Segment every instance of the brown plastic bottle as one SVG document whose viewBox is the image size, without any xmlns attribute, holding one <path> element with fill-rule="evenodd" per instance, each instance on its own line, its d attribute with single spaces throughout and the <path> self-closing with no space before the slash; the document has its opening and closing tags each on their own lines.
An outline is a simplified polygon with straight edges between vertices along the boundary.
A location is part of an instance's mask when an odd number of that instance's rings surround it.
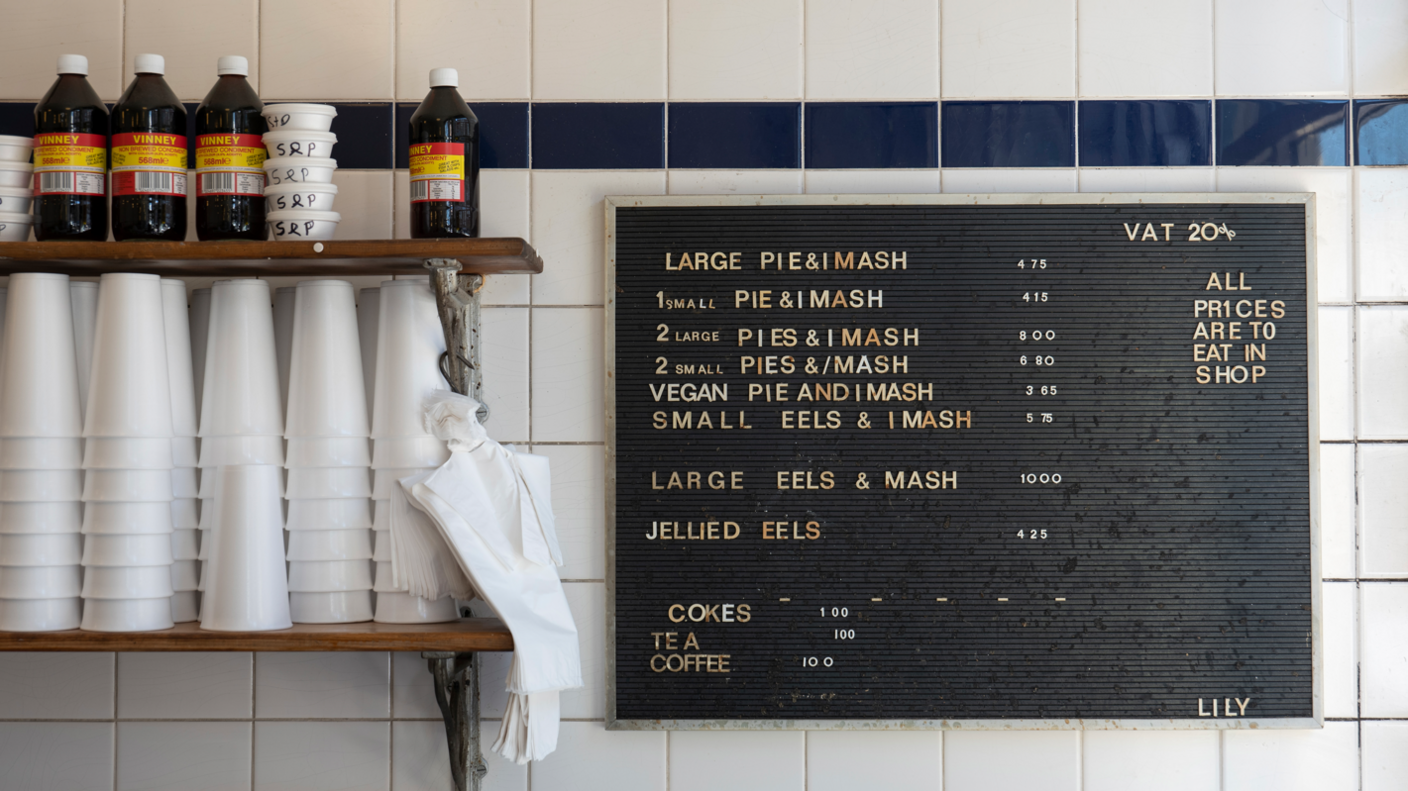
<svg viewBox="0 0 1408 791">
<path fill-rule="evenodd" d="M 412 238 L 474 237 L 479 236 L 479 139 L 478 120 L 457 92 L 458 78 L 456 69 L 440 68 L 431 70 L 431 91 L 409 119 L 410 196 L 411 200 L 410 229 Z"/>
<path fill-rule="evenodd" d="M 58 78 L 35 108 L 33 210 L 37 240 L 106 240 L 108 232 L 106 188 L 109 120 L 107 109 L 86 79 L 88 65 L 86 57 L 79 55 L 60 55 L 58 62 Z"/>
<path fill-rule="evenodd" d="M 142 54 L 135 57 L 136 76 L 113 109 L 111 149 L 112 191 L 112 228 L 114 238 L 119 241 L 139 239 L 181 241 L 187 236 L 186 110 L 163 79 L 164 60 L 160 55 Z"/>
<path fill-rule="evenodd" d="M 197 109 L 195 123 L 196 140 L 195 155 L 196 232 L 199 240 L 220 240 L 237 239 L 263 241 L 266 237 L 263 161 L 268 157 L 261 137 L 267 130 L 267 122 L 261 113 L 263 106 L 257 94 L 247 81 L 248 63 L 246 57 L 225 56 L 218 59 L 218 80 Z"/>
</svg>

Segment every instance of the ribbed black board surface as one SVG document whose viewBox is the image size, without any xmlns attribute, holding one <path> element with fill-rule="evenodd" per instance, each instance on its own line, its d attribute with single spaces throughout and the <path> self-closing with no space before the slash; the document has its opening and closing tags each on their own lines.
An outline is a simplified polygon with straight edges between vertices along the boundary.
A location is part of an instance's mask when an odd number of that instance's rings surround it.
<svg viewBox="0 0 1408 791">
<path fill-rule="evenodd" d="M 616 217 L 615 398 L 615 708 L 619 720 L 1199 718 L 1199 700 L 1248 699 L 1246 718 L 1300 718 L 1312 715 L 1310 470 L 1306 231 L 1303 205 L 1229 205 L 767 206 L 617 208 Z M 1197 324 L 1230 319 L 1194 315 L 1197 300 L 1266 300 L 1263 318 L 1242 318 L 1228 365 L 1245 365 L 1243 344 L 1265 342 L 1265 372 L 1256 383 L 1197 383 L 1194 348 Z M 760 253 L 833 255 L 905 251 L 907 268 L 899 271 L 759 270 Z M 932 383 L 932 400 L 799 401 L 802 384 L 872 384 Z M 781 295 L 839 290 L 883 291 L 883 308 L 783 308 Z M 659 522 L 738 522 L 733 540 L 648 540 Z M 740 271 L 665 271 L 666 257 L 741 252 Z M 836 374 L 836 357 L 905 355 L 907 373 Z M 666 383 L 727 385 L 727 401 L 668 402 L 651 391 Z M 931 471 L 957 473 L 957 489 L 885 488 L 885 473 Z M 903 412 L 972 411 L 971 429 L 903 428 Z M 840 429 L 782 429 L 782 410 L 839 412 Z M 688 606 L 748 604 L 748 623 L 690 622 Z M 833 472 L 832 490 L 778 490 L 777 471 Z M 764 521 L 818 522 L 818 539 L 763 539 Z M 743 356 L 793 355 L 793 374 L 739 373 Z M 654 414 L 686 413 L 709 412 L 714 429 L 656 429 Z M 772 290 L 772 308 L 735 307 L 735 290 Z M 1236 238 L 1190 242 L 1189 224 L 1230 227 Z M 881 344 L 842 347 L 842 330 L 874 327 Z M 700 472 L 704 488 L 655 490 L 674 473 Z M 786 404 L 749 394 L 749 384 L 789 384 Z M 709 471 L 742 472 L 742 490 L 709 488 Z M 888 327 L 919 330 L 918 345 L 882 345 Z M 796 328 L 795 347 L 756 346 L 776 328 Z M 713 301 L 714 309 L 661 309 L 662 298 Z M 1126 225 L 1154 222 L 1158 240 L 1130 241 Z M 719 331 L 718 343 L 675 341 L 678 332 Z M 1276 337 L 1252 339 L 1251 321 L 1272 322 Z M 677 374 L 679 365 L 713 365 L 721 374 Z M 1248 290 L 1207 289 L 1212 273 Z M 728 655 L 726 674 L 716 660 L 683 658 L 686 654 Z M 685 621 L 670 621 L 673 604 L 684 605 Z M 1282 318 L 1271 318 L 1272 300 L 1285 304 Z M 755 331 L 740 347 L 739 329 Z"/>
</svg>

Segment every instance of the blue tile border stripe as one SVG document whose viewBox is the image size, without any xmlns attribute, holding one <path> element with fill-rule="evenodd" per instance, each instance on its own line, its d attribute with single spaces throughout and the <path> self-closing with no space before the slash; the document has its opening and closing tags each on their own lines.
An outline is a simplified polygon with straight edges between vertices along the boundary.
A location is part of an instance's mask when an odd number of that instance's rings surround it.
<svg viewBox="0 0 1408 791">
<path fill-rule="evenodd" d="M 789 169 L 801 167 L 801 103 L 714 103 L 671 103 L 668 108 L 669 168 L 756 169 Z"/>
<path fill-rule="evenodd" d="M 820 169 L 1126 167 L 1408 165 L 1408 97 L 1353 100 L 1267 99 L 1002 101 L 569 103 L 469 102 L 481 122 L 481 166 L 485 168 L 590 169 Z M 332 129 L 340 138 L 334 154 L 343 169 L 406 168 L 404 129 L 417 103 L 332 103 L 340 110 Z M 33 102 L 0 102 L 0 134 L 33 135 Z M 188 103 L 189 136 L 193 139 L 195 103 Z"/>
<path fill-rule="evenodd" d="M 808 168 L 831 169 L 937 168 L 939 164 L 937 141 L 938 102 L 812 102 L 805 105 L 806 127 L 806 163 Z"/>
<path fill-rule="evenodd" d="M 942 103 L 942 162 L 944 167 L 963 168 L 1046 168 L 1075 166 L 1075 101 L 960 101 Z"/>
</svg>

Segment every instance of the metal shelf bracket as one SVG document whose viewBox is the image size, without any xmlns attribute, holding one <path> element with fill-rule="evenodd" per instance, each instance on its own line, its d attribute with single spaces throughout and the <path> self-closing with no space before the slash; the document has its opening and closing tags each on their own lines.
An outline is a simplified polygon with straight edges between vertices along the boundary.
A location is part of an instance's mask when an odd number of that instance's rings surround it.
<svg viewBox="0 0 1408 791">
<path fill-rule="evenodd" d="M 427 259 L 424 265 L 429 270 L 447 350 L 441 357 L 440 369 L 453 391 L 480 400 L 479 418 L 482 423 L 488 419 L 488 407 L 482 405 L 482 379 L 479 292 L 485 283 L 482 274 L 460 275 L 461 263 L 453 259 Z M 474 653 L 424 652 L 434 679 L 436 698 L 443 716 L 448 741 L 452 780 L 456 791 L 480 791 L 487 770 L 480 747 L 479 662 Z"/>
</svg>

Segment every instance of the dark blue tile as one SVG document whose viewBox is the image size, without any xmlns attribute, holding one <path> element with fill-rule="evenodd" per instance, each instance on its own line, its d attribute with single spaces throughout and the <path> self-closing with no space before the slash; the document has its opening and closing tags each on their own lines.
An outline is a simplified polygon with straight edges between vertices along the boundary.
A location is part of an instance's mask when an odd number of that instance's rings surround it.
<svg viewBox="0 0 1408 791">
<path fill-rule="evenodd" d="M 1079 162 L 1082 167 L 1206 166 L 1211 164 L 1211 102 L 1206 100 L 1190 101 L 1118 101 L 1083 101 L 1079 103 Z"/>
<path fill-rule="evenodd" d="M 938 166 L 937 137 L 937 104 L 933 102 L 903 103 L 828 103 L 806 104 L 806 167 L 822 169 L 858 168 L 930 168 Z"/>
<path fill-rule="evenodd" d="M 660 103 L 534 103 L 533 108 L 532 167 L 536 169 L 651 169 L 664 167 L 664 105 Z"/>
<path fill-rule="evenodd" d="M 1391 100 L 1363 100 L 1355 102 L 1355 133 L 1356 165 L 1408 165 L 1408 100 L 1395 99 Z"/>
<path fill-rule="evenodd" d="M 942 103 L 942 167 L 1071 167 L 1075 166 L 1074 101 L 965 101 Z"/>
<path fill-rule="evenodd" d="M 332 154 L 341 169 L 389 169 L 393 166 L 392 137 L 393 107 L 391 103 L 333 103 L 338 111 L 330 130 L 338 139 Z"/>
<path fill-rule="evenodd" d="M 721 169 L 800 168 L 801 115 L 799 103 L 672 103 L 669 107 L 669 168 L 717 168 Z"/>
<path fill-rule="evenodd" d="M 525 102 L 472 102 L 470 107 L 480 124 L 480 168 L 528 168 L 529 104 Z M 419 103 L 403 103 L 396 106 L 395 130 L 398 140 L 395 153 L 395 168 L 408 169 L 408 147 L 403 143 L 408 133 L 409 120 Z"/>
<path fill-rule="evenodd" d="M 36 106 L 36 102 L 0 102 L 0 134 L 23 136 L 32 136 L 34 132 L 34 111 Z"/>
<path fill-rule="evenodd" d="M 1217 100 L 1217 148 L 1216 165 L 1225 166 L 1345 166 L 1348 162 L 1348 102 L 1342 101 L 1289 100 Z"/>
</svg>

